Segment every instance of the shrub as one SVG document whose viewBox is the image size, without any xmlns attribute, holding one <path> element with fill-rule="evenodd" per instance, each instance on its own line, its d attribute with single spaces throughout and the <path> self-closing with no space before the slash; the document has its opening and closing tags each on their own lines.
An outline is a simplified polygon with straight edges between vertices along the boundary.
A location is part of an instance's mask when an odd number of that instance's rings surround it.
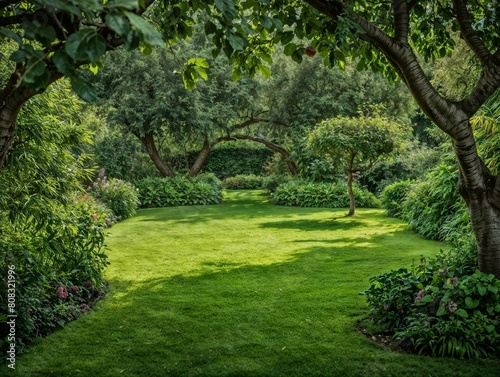
<svg viewBox="0 0 500 377">
<path fill-rule="evenodd" d="M 386 210 L 388 215 L 395 218 L 403 219 L 403 214 L 402 205 L 405 200 L 408 193 L 410 189 L 415 182 L 411 180 L 407 180 L 405 181 L 399 181 L 385 187 L 382 192 L 380 198 L 383 206 Z"/>
<path fill-rule="evenodd" d="M 215 189 L 220 191 L 223 190 L 224 186 L 222 181 L 213 173 L 202 173 L 192 178 L 191 181 L 194 183 L 198 183 L 200 182 L 208 184 L 214 188 Z"/>
<path fill-rule="evenodd" d="M 347 191 L 347 186 L 345 182 L 331 183 L 317 183 L 305 181 L 295 180 L 279 186 L 275 191 L 272 197 L 275 204 L 289 206 L 314 207 L 337 208 L 349 208 L 349 197 Z M 381 205 L 375 196 L 361 187 L 354 185 L 353 188 L 357 206 L 367 208 L 377 208 Z"/>
<path fill-rule="evenodd" d="M 220 183 L 211 178 L 199 178 L 191 181 L 183 177 L 178 177 L 174 178 L 147 178 L 134 182 L 138 189 L 141 206 L 145 208 L 190 205 L 202 205 L 217 204 L 222 201 L 222 189 Z"/>
<path fill-rule="evenodd" d="M 218 144 L 211 150 L 203 167 L 203 172 L 211 172 L 221 179 L 231 177 L 239 174 L 250 175 L 250 174 L 261 175 L 265 173 L 264 168 L 266 163 L 272 159 L 273 154 L 272 150 L 258 143 L 238 140 L 233 142 Z M 198 152 L 189 156 L 191 164 L 196 159 Z"/>
<path fill-rule="evenodd" d="M 427 238 L 442 241 L 448 242 L 454 246 L 475 245 L 475 240 L 469 218 L 467 207 L 457 190 L 458 172 L 455 163 L 440 164 L 434 169 L 421 181 L 411 187 L 402 206 L 402 216 L 408 223 L 411 229 Z"/>
<path fill-rule="evenodd" d="M 267 190 L 272 195 L 279 186 L 288 182 L 292 179 L 291 176 L 283 175 L 271 175 L 264 178 L 262 187 Z"/>
<path fill-rule="evenodd" d="M 500 352 L 500 280 L 475 270 L 477 259 L 474 249 L 457 249 L 446 253 L 442 252 L 433 259 L 428 260 L 422 258 L 421 263 L 412 270 L 402 269 L 371 278 L 371 285 L 364 293 L 367 297 L 373 322 L 381 326 L 384 330 L 395 334 L 395 338 L 411 347 L 414 351 L 435 356 L 444 356 L 473 358 L 496 355 Z"/>
<path fill-rule="evenodd" d="M 130 183 L 122 180 L 113 178 L 108 180 L 105 174 L 105 170 L 101 169 L 95 182 L 90 186 L 87 189 L 95 198 L 105 204 L 114 214 L 117 220 L 122 220 L 134 215 L 139 204 L 136 188 Z"/>
<path fill-rule="evenodd" d="M 104 239 L 104 229 L 109 211 L 91 199 L 78 197 L 77 204 L 72 204 L 66 207 L 47 208 L 46 217 L 43 222 L 17 220 L 15 224 L 4 217 L 0 217 L 0 270 L 7 271 L 8 266 L 14 266 L 16 282 L 16 345 L 20 351 L 35 337 L 46 335 L 87 311 L 102 294 L 105 288 L 102 272 L 108 263 L 106 256 L 102 251 Z M 5 292 L 8 287 L 4 279 L 0 283 L 0 311 L 6 313 L 7 305 Z M 5 338 L 6 324 L 2 323 L 1 338 Z M 69 295 L 62 300 L 61 296 L 65 296 L 64 289 Z"/>
<path fill-rule="evenodd" d="M 260 176 L 257 176 L 253 174 L 249 175 L 237 175 L 233 177 L 226 178 L 224 181 L 224 187 L 227 189 L 263 189 L 264 178 Z"/>
</svg>

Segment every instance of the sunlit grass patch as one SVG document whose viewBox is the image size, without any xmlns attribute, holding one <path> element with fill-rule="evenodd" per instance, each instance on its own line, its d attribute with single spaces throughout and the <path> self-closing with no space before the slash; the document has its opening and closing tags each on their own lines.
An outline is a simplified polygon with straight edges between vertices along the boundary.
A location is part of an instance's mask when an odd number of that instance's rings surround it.
<svg viewBox="0 0 500 377">
<path fill-rule="evenodd" d="M 409 231 L 403 223 L 386 217 L 381 210 L 359 210 L 356 218 L 345 217 L 346 210 L 309 209 L 272 206 L 262 192 L 229 192 L 222 205 L 142 210 L 136 216 L 114 226 L 107 239 L 111 264 L 107 272 L 111 293 L 99 306 L 97 310 L 49 337 L 40 341 L 18 360 L 18 369 L 22 376 L 56 375 L 113 376 L 409 376 L 495 376 L 499 365 L 489 362 L 434 359 L 393 353 L 368 340 L 356 330 L 355 324 L 367 311 L 366 299 L 358 294 L 368 286 L 369 278 L 393 268 L 408 267 L 423 254 L 432 255 L 444 245 L 426 241 Z"/>
</svg>

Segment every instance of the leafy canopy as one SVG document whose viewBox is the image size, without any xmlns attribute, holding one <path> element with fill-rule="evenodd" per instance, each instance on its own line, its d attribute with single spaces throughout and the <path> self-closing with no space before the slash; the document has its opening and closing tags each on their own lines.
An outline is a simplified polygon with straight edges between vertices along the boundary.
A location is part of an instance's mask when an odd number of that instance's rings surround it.
<svg viewBox="0 0 500 377">
<path fill-rule="evenodd" d="M 396 123 L 386 118 L 362 116 L 358 118 L 339 117 L 326 120 L 319 123 L 309 135 L 307 143 L 312 152 L 318 155 L 325 155 L 342 165 L 345 171 L 364 171 L 370 168 L 380 156 L 387 155 L 397 150 L 402 142 L 405 129 L 401 130 L 402 125 Z"/>
</svg>

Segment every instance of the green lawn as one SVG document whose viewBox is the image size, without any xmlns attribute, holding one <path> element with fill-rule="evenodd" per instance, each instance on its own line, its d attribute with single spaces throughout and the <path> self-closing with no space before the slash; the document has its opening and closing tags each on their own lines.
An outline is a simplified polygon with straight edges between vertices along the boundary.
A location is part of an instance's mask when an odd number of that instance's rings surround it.
<svg viewBox="0 0 500 377">
<path fill-rule="evenodd" d="M 432 256 L 442 245 L 424 240 L 406 229 L 403 223 L 386 217 L 381 210 L 358 210 L 358 217 L 345 217 L 346 210 L 333 210 L 277 207 L 268 203 L 265 195 L 258 191 L 228 192 L 223 205 L 142 210 L 134 217 L 113 226 L 107 239 L 111 264 L 107 272 L 111 293 L 94 311 L 47 338 L 38 341 L 23 355 L 17 358 L 17 374 L 23 376 L 297 376 L 481 376 L 499 376 L 500 363 L 492 361 L 472 361 L 428 358 L 390 352 L 367 339 L 355 330 L 355 322 L 367 313 L 366 300 L 358 294 L 365 289 L 371 276 L 404 266 L 408 267 L 423 254 Z"/>
</svg>

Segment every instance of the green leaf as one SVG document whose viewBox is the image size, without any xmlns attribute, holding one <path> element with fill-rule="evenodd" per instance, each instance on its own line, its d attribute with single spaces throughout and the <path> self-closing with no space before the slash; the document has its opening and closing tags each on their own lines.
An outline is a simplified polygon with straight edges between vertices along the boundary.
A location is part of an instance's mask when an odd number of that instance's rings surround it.
<svg viewBox="0 0 500 377">
<path fill-rule="evenodd" d="M 285 46 L 284 51 L 285 55 L 290 56 L 297 50 L 297 45 L 294 43 L 290 43 Z"/>
<path fill-rule="evenodd" d="M 139 8 L 139 5 L 137 0 L 109 0 L 105 5 L 105 7 L 110 8 L 116 8 L 130 10 L 134 10 Z"/>
<path fill-rule="evenodd" d="M 95 89 L 92 84 L 80 76 L 79 75 L 75 75 L 70 77 L 70 81 L 73 89 L 79 97 L 88 102 L 94 102 L 97 98 L 97 94 Z"/>
<path fill-rule="evenodd" d="M 84 40 L 88 33 L 88 31 L 82 30 L 78 32 L 70 35 L 66 43 L 65 48 L 66 53 L 75 61 L 81 61 L 86 59 L 87 55 L 85 51 L 82 47 L 85 43 Z"/>
<path fill-rule="evenodd" d="M 215 4 L 216 6 L 223 15 L 223 16 L 227 21 L 231 21 L 232 20 L 236 17 L 236 11 L 233 0 L 215 0 Z"/>
<path fill-rule="evenodd" d="M 446 309 L 444 306 L 440 305 L 439 308 L 436 313 L 436 316 L 441 316 L 446 313 L 447 310 Z"/>
<path fill-rule="evenodd" d="M 58 70 L 65 75 L 69 76 L 73 74 L 75 70 L 74 63 L 74 62 L 65 51 L 57 51 L 51 57 L 52 61 Z"/>
<path fill-rule="evenodd" d="M 465 302 L 466 306 L 471 309 L 476 308 L 479 304 L 479 300 L 475 300 L 470 297 L 466 297 Z"/>
<path fill-rule="evenodd" d="M 264 65 L 260 65 L 260 67 L 259 67 L 261 75 L 266 78 L 270 78 L 271 76 L 271 70 L 268 66 Z"/>
<path fill-rule="evenodd" d="M 16 33 L 15 33 L 10 30 L 4 28 L 0 28 L 0 36 L 3 36 L 13 40 L 20 45 L 22 45 L 23 44 L 21 36 Z"/>
<path fill-rule="evenodd" d="M 233 49 L 237 51 L 242 51 L 247 43 L 246 39 L 237 34 L 235 34 L 231 33 L 228 38 L 230 44 Z"/>
<path fill-rule="evenodd" d="M 97 33 L 93 33 L 88 35 L 85 39 L 85 45 L 86 53 L 90 62 L 95 62 L 105 53 L 107 45 L 104 37 Z"/>
<path fill-rule="evenodd" d="M 463 318 L 467 318 L 468 317 L 468 313 L 463 309 L 459 309 L 454 313 L 457 315 Z"/>
<path fill-rule="evenodd" d="M 238 81 L 242 76 L 242 72 L 240 68 L 237 68 L 235 67 L 232 72 L 232 80 L 234 81 Z"/>
<path fill-rule="evenodd" d="M 487 292 L 487 288 L 484 286 L 481 285 L 477 286 L 478 293 L 482 296 L 484 296 Z"/>
<path fill-rule="evenodd" d="M 141 34 L 145 42 L 146 42 L 152 46 L 163 46 L 163 40 L 161 34 L 147 21 L 142 17 L 130 12 L 124 12 L 128 18 L 132 26 L 134 26 L 137 31 Z"/>
<path fill-rule="evenodd" d="M 25 61 L 27 57 L 27 55 L 24 51 L 20 50 L 18 50 L 11 54 L 10 58 L 9 59 L 17 63 L 21 63 Z"/>
<path fill-rule="evenodd" d="M 112 30 L 119 35 L 119 36 L 124 37 L 130 32 L 130 25 L 128 19 L 122 16 L 123 15 L 113 14 L 107 14 L 106 17 L 106 22 L 110 29 Z"/>
</svg>

